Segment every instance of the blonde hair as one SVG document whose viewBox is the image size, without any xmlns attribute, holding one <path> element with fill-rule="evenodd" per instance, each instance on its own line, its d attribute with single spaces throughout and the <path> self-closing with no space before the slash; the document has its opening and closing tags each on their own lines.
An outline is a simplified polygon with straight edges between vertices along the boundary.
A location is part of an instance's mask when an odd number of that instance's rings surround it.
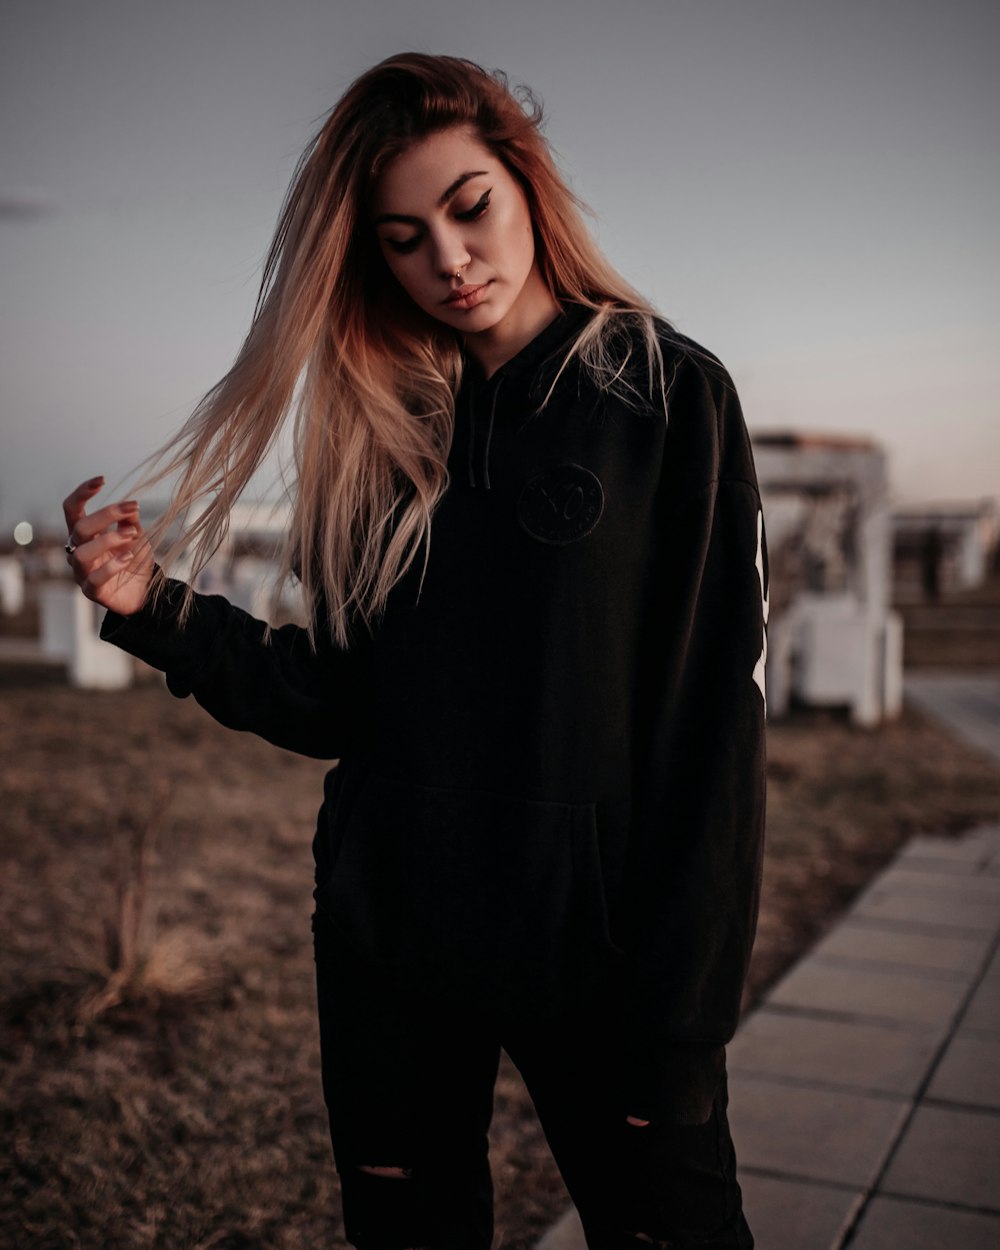
<svg viewBox="0 0 1000 1250">
<path fill-rule="evenodd" d="M 639 325 L 646 340 L 650 385 L 663 373 L 650 305 L 615 272 L 594 242 L 581 216 L 583 206 L 561 177 L 541 129 L 542 109 L 526 89 L 513 94 L 504 75 L 460 58 L 407 53 L 384 60 L 357 79 L 330 113 L 299 161 L 267 258 L 252 325 L 233 367 L 203 398 L 179 433 L 142 465 L 160 465 L 139 487 L 179 474 L 168 509 L 147 534 L 165 569 L 185 550 L 196 575 L 227 536 L 230 511 L 291 417 L 294 453 L 292 516 L 282 555 L 281 573 L 297 572 L 310 611 L 310 637 L 314 644 L 318 605 L 335 643 L 346 647 L 354 614 L 370 622 L 424 545 L 425 568 L 433 513 L 448 484 L 447 464 L 463 362 L 457 333 L 423 313 L 404 295 L 381 255 L 366 211 L 374 184 L 385 164 L 416 140 L 451 126 L 468 126 L 521 183 L 530 205 L 539 268 L 554 299 L 589 306 L 596 313 L 573 343 L 563 366 L 576 354 L 601 387 L 624 386 L 632 335 L 618 332 Z M 154 581 L 154 594 L 162 589 L 163 572 Z"/>
</svg>

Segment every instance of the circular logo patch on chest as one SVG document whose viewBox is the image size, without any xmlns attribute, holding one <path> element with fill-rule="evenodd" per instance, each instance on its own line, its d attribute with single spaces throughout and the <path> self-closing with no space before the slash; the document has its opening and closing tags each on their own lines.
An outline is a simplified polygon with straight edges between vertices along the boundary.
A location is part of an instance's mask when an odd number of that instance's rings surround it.
<svg viewBox="0 0 1000 1250">
<path fill-rule="evenodd" d="M 570 463 L 548 468 L 525 483 L 518 500 L 517 513 L 522 528 L 533 537 L 547 543 L 564 544 L 580 539 L 592 531 L 600 520 L 604 506 L 604 492 L 600 481 L 594 473 L 584 467 Z"/>
</svg>

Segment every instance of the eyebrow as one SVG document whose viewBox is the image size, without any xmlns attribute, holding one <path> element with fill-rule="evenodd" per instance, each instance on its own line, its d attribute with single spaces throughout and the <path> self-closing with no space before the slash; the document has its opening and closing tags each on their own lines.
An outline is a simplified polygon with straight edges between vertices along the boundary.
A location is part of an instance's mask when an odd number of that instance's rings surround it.
<svg viewBox="0 0 1000 1250">
<path fill-rule="evenodd" d="M 489 171 L 465 171 L 444 191 L 437 201 L 437 207 L 444 207 L 468 181 L 476 177 L 487 175 Z M 414 216 L 402 214 L 383 214 L 373 218 L 373 225 L 377 225 L 395 222 L 418 225 L 422 224 L 420 218 Z"/>
</svg>

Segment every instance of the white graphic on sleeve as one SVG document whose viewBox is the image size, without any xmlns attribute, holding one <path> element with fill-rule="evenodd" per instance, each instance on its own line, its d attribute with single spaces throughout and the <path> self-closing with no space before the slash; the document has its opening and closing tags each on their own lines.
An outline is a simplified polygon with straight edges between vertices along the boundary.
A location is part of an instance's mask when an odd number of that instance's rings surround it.
<svg viewBox="0 0 1000 1250">
<path fill-rule="evenodd" d="M 762 510 L 758 509 L 757 522 L 757 549 L 755 563 L 760 582 L 763 620 L 762 650 L 753 670 L 752 679 L 757 685 L 764 700 L 764 713 L 766 717 L 765 667 L 767 654 L 767 633 L 766 628 L 769 612 L 769 587 L 765 587 L 762 538 L 763 534 L 763 519 Z"/>
</svg>

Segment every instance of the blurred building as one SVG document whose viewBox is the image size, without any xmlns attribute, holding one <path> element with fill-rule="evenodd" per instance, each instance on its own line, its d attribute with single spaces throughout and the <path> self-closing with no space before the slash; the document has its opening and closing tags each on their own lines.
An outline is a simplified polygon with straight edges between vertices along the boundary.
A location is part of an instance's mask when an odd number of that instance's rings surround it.
<svg viewBox="0 0 1000 1250">
<path fill-rule="evenodd" d="M 941 596 L 981 585 L 995 563 L 1000 529 L 996 503 L 992 498 L 978 501 L 928 504 L 895 509 L 892 515 L 894 602 L 899 603 L 933 601 Z"/>
<path fill-rule="evenodd" d="M 899 509 L 893 515 L 894 545 L 894 603 L 905 620 L 905 660 L 907 668 L 944 669 L 970 671 L 1000 668 L 1000 553 L 997 507 L 992 499 L 964 503 L 947 503 Z"/>
</svg>

